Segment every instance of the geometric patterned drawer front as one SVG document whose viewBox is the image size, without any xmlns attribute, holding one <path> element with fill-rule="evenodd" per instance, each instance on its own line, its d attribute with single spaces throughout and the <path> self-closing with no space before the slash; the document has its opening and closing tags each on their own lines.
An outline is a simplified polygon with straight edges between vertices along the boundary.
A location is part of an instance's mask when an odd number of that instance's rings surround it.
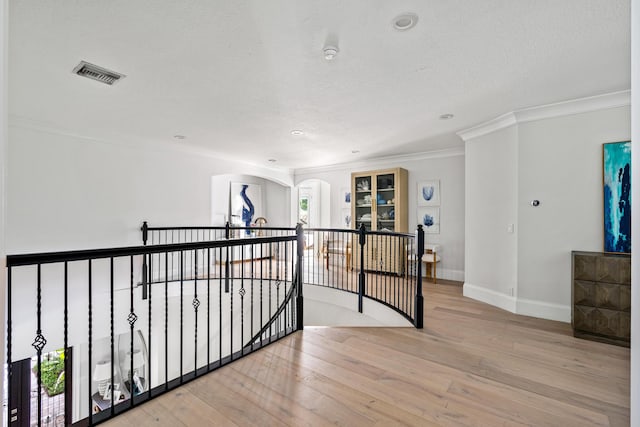
<svg viewBox="0 0 640 427">
<path fill-rule="evenodd" d="M 593 281 L 597 280 L 596 277 L 596 268 L 595 261 L 593 256 L 575 255 L 574 260 L 574 279 L 579 280 L 588 280 Z"/>
<path fill-rule="evenodd" d="M 572 251 L 572 287 L 573 322 L 574 336 L 613 344 L 629 346 L 630 340 L 631 294 L 630 280 L 631 270 L 631 260 L 628 254 L 615 254 L 591 252 Z"/>
<path fill-rule="evenodd" d="M 606 309 L 596 308 L 593 313 L 594 323 L 594 332 L 600 334 L 610 336 L 619 336 L 620 324 L 620 312 Z"/>
<path fill-rule="evenodd" d="M 630 313 L 622 312 L 620 314 L 619 312 L 620 318 L 619 333 L 616 335 L 620 338 L 626 339 L 630 339 L 631 319 Z"/>
<path fill-rule="evenodd" d="M 631 284 L 631 264 L 629 260 L 625 258 L 617 258 L 618 263 L 617 267 L 619 270 L 619 278 L 621 280 L 617 283 L 626 284 Z"/>
<path fill-rule="evenodd" d="M 574 304 L 596 307 L 596 282 L 585 281 L 579 280 L 574 280 Z"/>
<path fill-rule="evenodd" d="M 596 309 L 592 307 L 575 305 L 574 308 L 573 324 L 573 328 L 581 331 L 588 332 L 595 332 L 595 320 L 594 313 Z"/>
<path fill-rule="evenodd" d="M 620 300 L 620 285 L 615 284 L 601 283 L 596 283 L 595 288 L 596 306 L 599 307 L 612 309 L 619 310 Z"/>
<path fill-rule="evenodd" d="M 617 258 L 609 257 L 596 257 L 596 280 L 599 281 L 613 283 L 620 283 L 620 264 Z"/>
<path fill-rule="evenodd" d="M 626 312 L 631 312 L 631 287 L 624 285 L 619 286 L 620 294 L 620 300 L 619 309 Z"/>
</svg>

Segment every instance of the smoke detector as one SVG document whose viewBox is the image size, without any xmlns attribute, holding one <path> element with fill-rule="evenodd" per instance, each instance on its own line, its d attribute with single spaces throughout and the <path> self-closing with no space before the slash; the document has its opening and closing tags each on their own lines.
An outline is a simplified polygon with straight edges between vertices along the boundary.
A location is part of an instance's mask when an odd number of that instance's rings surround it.
<svg viewBox="0 0 640 427">
<path fill-rule="evenodd" d="M 336 46 L 328 45 L 329 46 L 325 46 L 323 50 L 324 54 L 324 58 L 328 61 L 330 61 L 334 59 L 337 55 L 339 51 L 339 50 Z"/>
<path fill-rule="evenodd" d="M 71 71 L 75 74 L 95 80 L 108 85 L 113 85 L 121 79 L 125 77 L 125 75 L 84 61 L 82 61 Z"/>
</svg>

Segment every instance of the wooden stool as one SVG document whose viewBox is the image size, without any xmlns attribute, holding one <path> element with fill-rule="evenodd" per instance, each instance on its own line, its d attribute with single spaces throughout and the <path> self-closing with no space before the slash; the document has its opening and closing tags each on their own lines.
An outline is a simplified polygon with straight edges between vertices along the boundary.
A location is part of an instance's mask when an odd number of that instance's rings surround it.
<svg viewBox="0 0 640 427">
<path fill-rule="evenodd" d="M 437 264 L 441 259 L 437 253 L 440 249 L 440 245 L 429 245 L 425 244 L 425 253 L 423 256 L 422 260 L 425 265 L 425 278 L 433 278 L 433 283 L 437 285 Z"/>
</svg>

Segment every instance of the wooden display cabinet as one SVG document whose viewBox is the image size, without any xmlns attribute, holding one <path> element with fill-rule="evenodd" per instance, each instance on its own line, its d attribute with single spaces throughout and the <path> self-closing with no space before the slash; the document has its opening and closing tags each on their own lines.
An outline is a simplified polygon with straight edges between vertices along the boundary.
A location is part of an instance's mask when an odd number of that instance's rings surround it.
<svg viewBox="0 0 640 427">
<path fill-rule="evenodd" d="M 351 204 L 352 224 L 356 230 L 363 224 L 368 231 L 395 232 L 404 233 L 408 232 L 408 225 L 407 204 L 408 174 L 406 170 L 401 168 L 361 172 L 351 173 Z M 365 248 L 365 270 L 398 274 L 403 274 L 406 257 L 406 249 L 399 246 L 399 241 L 382 235 L 368 236 Z M 356 267 L 360 268 L 359 252 L 355 252 L 354 260 Z M 357 248 L 357 244 L 352 247 Z"/>
</svg>

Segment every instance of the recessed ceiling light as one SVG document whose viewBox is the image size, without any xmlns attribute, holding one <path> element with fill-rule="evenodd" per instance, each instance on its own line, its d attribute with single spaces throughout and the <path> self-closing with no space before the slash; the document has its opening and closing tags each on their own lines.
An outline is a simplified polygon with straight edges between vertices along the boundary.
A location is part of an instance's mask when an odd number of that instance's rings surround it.
<svg viewBox="0 0 640 427">
<path fill-rule="evenodd" d="M 177 134 L 178 135 L 174 135 L 174 137 L 175 139 L 182 140 L 186 139 L 186 136 Z"/>
<path fill-rule="evenodd" d="M 454 117 L 454 115 L 450 113 L 446 113 L 448 114 L 442 114 L 439 118 L 442 120 L 448 120 Z"/>
<path fill-rule="evenodd" d="M 296 136 L 300 136 L 304 134 L 303 130 L 295 129 L 291 131 L 291 135 Z"/>
<path fill-rule="evenodd" d="M 267 160 L 269 161 L 267 162 L 274 163 L 278 160 L 272 158 Z"/>
<path fill-rule="evenodd" d="M 393 26 L 396 30 L 401 31 L 405 31 L 415 26 L 418 20 L 418 15 L 411 13 L 406 13 L 401 15 L 400 15 L 393 20 Z"/>
</svg>

